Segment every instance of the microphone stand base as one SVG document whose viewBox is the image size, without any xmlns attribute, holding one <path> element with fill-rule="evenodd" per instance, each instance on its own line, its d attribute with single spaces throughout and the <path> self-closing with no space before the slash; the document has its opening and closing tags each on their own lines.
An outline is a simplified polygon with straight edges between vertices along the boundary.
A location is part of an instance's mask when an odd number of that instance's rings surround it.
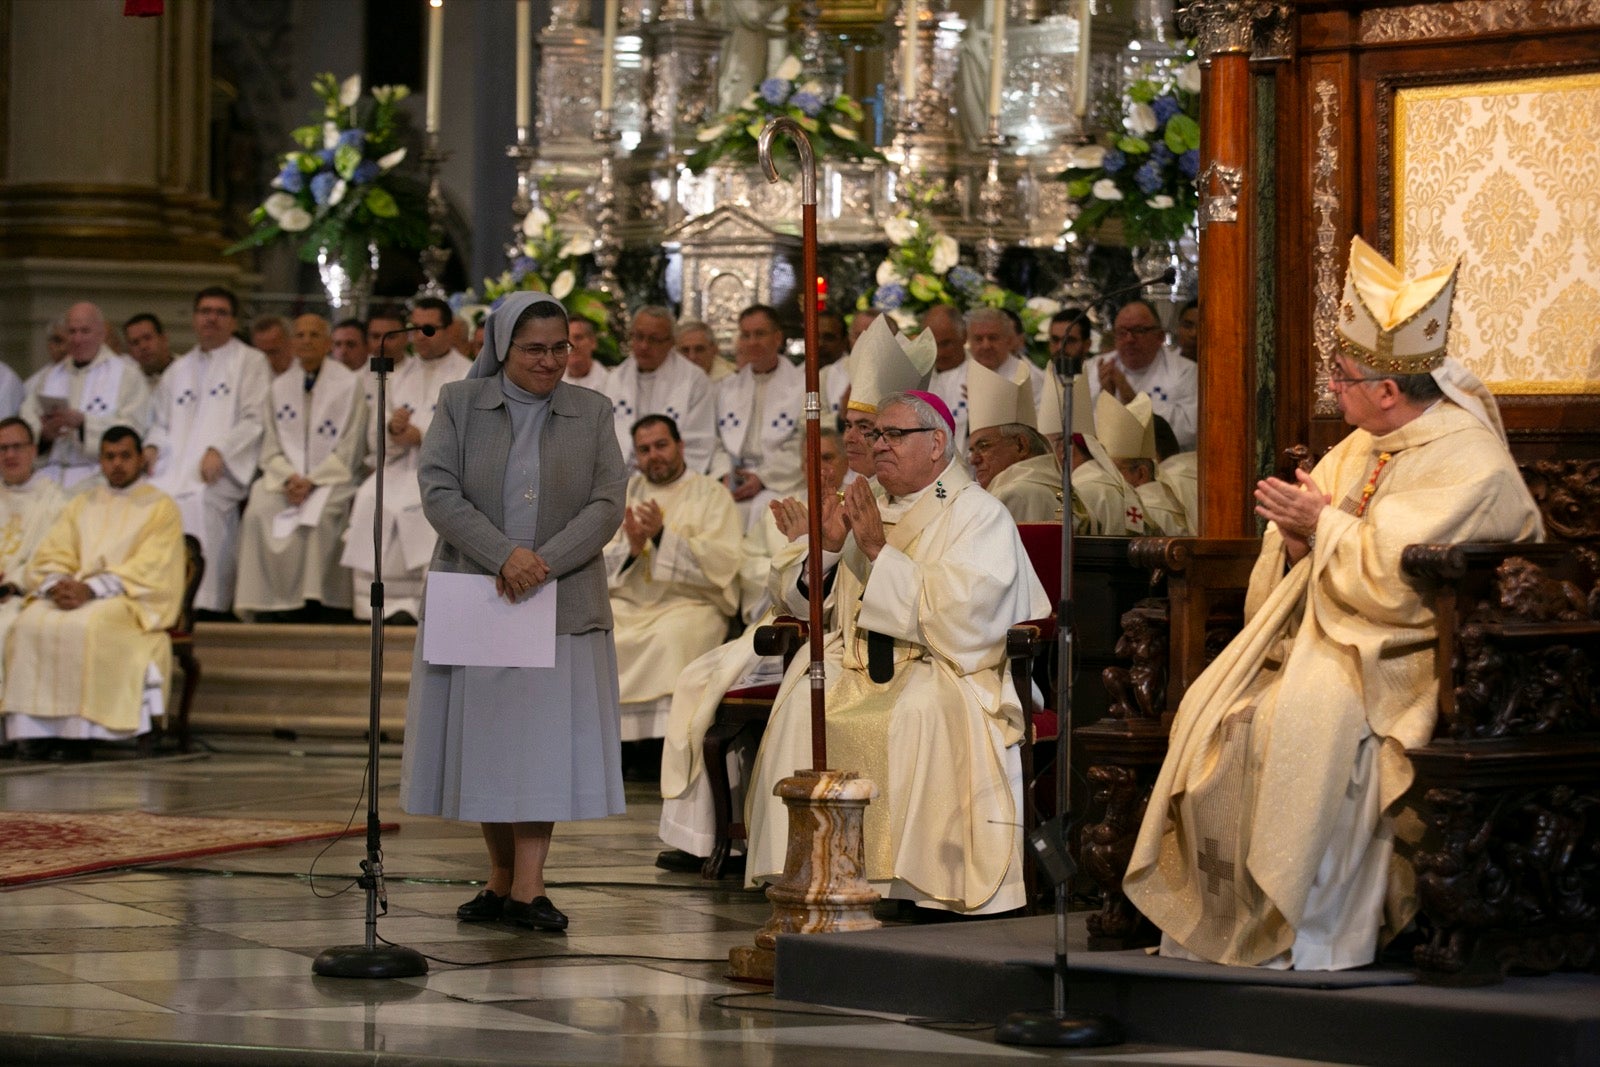
<svg viewBox="0 0 1600 1067">
<path fill-rule="evenodd" d="M 421 976 L 428 972 L 427 960 L 419 953 L 407 947 L 388 945 L 348 945 L 326 948 L 314 959 L 313 968 L 314 974 L 326 977 L 374 979 L 388 979 Z"/>
<path fill-rule="evenodd" d="M 995 1038 L 997 1043 L 1038 1047 L 1083 1048 L 1121 1044 L 1125 1039 L 1120 1024 L 1110 1017 L 1094 1013 L 1057 1013 L 1053 1011 L 1029 1011 L 1010 1014 L 996 1027 Z"/>
</svg>

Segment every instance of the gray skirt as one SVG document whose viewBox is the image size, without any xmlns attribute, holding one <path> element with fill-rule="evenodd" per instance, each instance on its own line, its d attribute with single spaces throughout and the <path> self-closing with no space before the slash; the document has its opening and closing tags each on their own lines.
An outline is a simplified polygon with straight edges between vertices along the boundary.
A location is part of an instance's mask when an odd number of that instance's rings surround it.
<svg viewBox="0 0 1600 1067">
<path fill-rule="evenodd" d="M 568 821 L 599 818 L 625 811 L 620 761 L 618 675 L 611 631 L 557 636 L 553 668 L 494 668 L 429 665 L 422 659 L 424 619 L 418 630 L 408 702 L 400 786 L 400 805 L 407 813 L 478 822 Z"/>
</svg>

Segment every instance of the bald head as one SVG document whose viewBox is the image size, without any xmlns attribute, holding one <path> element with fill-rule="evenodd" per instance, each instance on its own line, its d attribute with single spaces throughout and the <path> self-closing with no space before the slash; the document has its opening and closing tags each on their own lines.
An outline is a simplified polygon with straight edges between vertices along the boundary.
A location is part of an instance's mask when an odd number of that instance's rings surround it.
<svg viewBox="0 0 1600 1067">
<path fill-rule="evenodd" d="M 69 357 L 80 366 L 90 363 L 106 339 L 106 324 L 102 313 L 98 306 L 89 302 L 80 302 L 71 306 L 66 313 L 65 320 Z"/>
<path fill-rule="evenodd" d="M 324 360 L 331 350 L 331 327 L 327 320 L 318 315 L 306 314 L 294 319 L 291 347 L 294 356 L 306 372 L 313 373 L 319 370 Z"/>
<path fill-rule="evenodd" d="M 935 371 L 953 370 L 964 361 L 966 354 L 966 327 L 961 313 L 952 307 L 938 304 L 924 313 L 922 321 L 923 328 L 933 333 L 936 345 Z"/>
</svg>

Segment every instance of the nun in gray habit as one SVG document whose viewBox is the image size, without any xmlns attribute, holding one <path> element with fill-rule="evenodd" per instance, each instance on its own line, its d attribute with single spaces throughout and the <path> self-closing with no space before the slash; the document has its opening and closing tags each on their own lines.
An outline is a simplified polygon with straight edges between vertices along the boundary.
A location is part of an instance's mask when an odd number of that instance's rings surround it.
<svg viewBox="0 0 1600 1067">
<path fill-rule="evenodd" d="M 622 522 L 627 475 L 614 430 L 611 404 L 598 393 L 561 382 L 569 349 L 563 305 L 547 294 L 518 292 L 507 297 L 488 317 L 483 348 L 466 380 L 444 386 L 420 454 L 419 479 L 424 513 L 440 537 L 429 570 L 494 575 L 501 595 L 521 601 L 547 581 L 557 581 L 555 667 L 546 669 L 442 666 L 422 658 L 426 605 L 417 640 L 408 702 L 400 792 L 405 812 L 481 822 L 491 865 L 486 889 L 456 912 L 461 921 L 502 921 L 535 929 L 564 931 L 568 920 L 546 896 L 543 871 L 554 821 L 600 818 L 625 811 L 620 764 L 618 678 L 602 550 Z"/>
</svg>

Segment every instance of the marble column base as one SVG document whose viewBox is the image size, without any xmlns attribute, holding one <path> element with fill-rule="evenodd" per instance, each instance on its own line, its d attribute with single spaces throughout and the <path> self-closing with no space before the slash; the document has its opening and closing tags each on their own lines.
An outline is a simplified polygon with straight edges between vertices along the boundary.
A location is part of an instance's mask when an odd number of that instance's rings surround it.
<svg viewBox="0 0 1600 1067">
<path fill-rule="evenodd" d="M 754 946 L 740 946 L 729 952 L 732 976 L 749 981 L 770 982 L 773 978 L 777 935 L 845 932 L 880 928 L 871 911 L 880 896 L 869 887 L 865 874 L 863 824 L 864 808 L 877 793 L 876 784 L 852 771 L 802 770 L 778 783 L 774 793 L 783 799 L 789 813 L 789 831 L 784 873 L 766 891 L 774 913 L 757 933 Z"/>
</svg>

